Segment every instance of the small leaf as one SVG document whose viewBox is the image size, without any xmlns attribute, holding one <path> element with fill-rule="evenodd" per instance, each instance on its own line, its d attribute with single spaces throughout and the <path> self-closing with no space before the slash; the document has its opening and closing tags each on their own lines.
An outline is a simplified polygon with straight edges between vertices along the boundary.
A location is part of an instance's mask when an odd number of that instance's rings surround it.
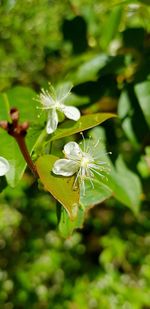
<svg viewBox="0 0 150 309">
<path fill-rule="evenodd" d="M 57 176 L 53 174 L 52 170 L 54 163 L 58 158 L 58 157 L 51 155 L 44 155 L 37 160 L 36 163 L 37 170 L 41 181 L 43 184 L 45 189 L 51 193 L 57 201 L 58 201 L 63 205 L 67 212 L 71 220 L 75 219 L 77 215 L 79 202 L 79 190 L 73 190 L 74 178 L 74 176 L 70 177 L 67 177 Z"/>
<path fill-rule="evenodd" d="M 96 113 L 94 114 L 93 114 L 81 116 L 79 120 L 75 122 L 75 121 L 68 120 L 58 127 L 57 131 L 51 136 L 50 135 L 49 141 L 57 140 L 58 139 L 75 134 L 76 133 L 89 129 L 102 123 L 106 120 L 117 116 L 115 114 L 107 113 Z"/>
<path fill-rule="evenodd" d="M 82 208 L 80 206 L 78 209 L 78 213 L 75 220 L 70 220 L 68 214 L 64 208 L 61 208 L 61 212 L 60 219 L 58 227 L 61 235 L 62 236 L 65 238 L 69 237 L 75 229 L 80 228 L 82 228 L 83 223 L 84 219 L 84 212 Z"/>
<path fill-rule="evenodd" d="M 139 103 L 144 115 L 148 125 L 149 125 L 150 128 L 150 110 L 149 106 L 150 102 L 150 81 L 145 81 L 135 85 L 135 90 Z"/>
</svg>

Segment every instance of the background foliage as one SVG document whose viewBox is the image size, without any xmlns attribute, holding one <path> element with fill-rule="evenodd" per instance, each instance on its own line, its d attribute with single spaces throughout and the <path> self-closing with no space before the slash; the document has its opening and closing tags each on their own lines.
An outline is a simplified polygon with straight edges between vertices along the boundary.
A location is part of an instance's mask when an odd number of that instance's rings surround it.
<svg viewBox="0 0 150 309">
<path fill-rule="evenodd" d="M 57 84 L 70 80 L 74 85 L 70 103 L 79 107 L 84 115 L 106 112 L 119 114 L 117 119 L 108 120 L 101 126 L 91 130 L 89 134 L 96 139 L 101 138 L 106 148 L 113 153 L 110 163 L 112 170 L 107 183 L 102 183 L 101 191 L 95 182 L 94 192 L 90 191 L 83 202 L 85 209 L 85 222 L 82 230 L 78 230 L 68 237 L 74 227 L 72 222 L 68 223 L 66 211 L 47 193 L 41 190 L 41 184 L 37 185 L 28 170 L 15 189 L 8 187 L 0 194 L 0 302 L 3 309 L 24 308 L 38 309 L 49 308 L 76 309 L 80 308 L 103 309 L 150 309 L 150 226 L 149 205 L 150 195 L 149 191 L 150 167 L 150 137 L 149 133 L 150 119 L 149 99 L 150 89 L 150 43 L 149 38 L 150 22 L 150 13 L 149 0 L 137 1 L 70 0 L 60 1 L 49 0 L 13 1 L 0 1 L 0 56 L 1 60 L 0 77 L 0 91 L 7 94 L 11 106 L 22 106 L 22 121 L 26 120 L 29 114 L 31 126 L 27 142 L 31 152 L 43 123 L 41 117 L 36 127 L 37 116 L 35 103 L 32 99 L 41 87 L 46 87 L 48 81 Z M 25 168 L 24 161 L 13 144 L 13 140 L 0 130 L 1 155 L 5 155 L 11 161 L 17 154 L 16 173 L 8 179 L 12 186 L 17 183 Z M 57 132 L 53 142 L 53 152 L 59 157 L 63 145 L 71 139 L 65 135 L 62 139 L 57 139 Z M 0 120 L 8 117 L 6 98 L 3 93 L 0 98 Z M 1 177 L 0 184 L 1 191 L 5 186 L 5 180 Z M 38 143 L 32 158 L 38 154 Z M 79 141 L 79 133 L 72 137 Z"/>
</svg>

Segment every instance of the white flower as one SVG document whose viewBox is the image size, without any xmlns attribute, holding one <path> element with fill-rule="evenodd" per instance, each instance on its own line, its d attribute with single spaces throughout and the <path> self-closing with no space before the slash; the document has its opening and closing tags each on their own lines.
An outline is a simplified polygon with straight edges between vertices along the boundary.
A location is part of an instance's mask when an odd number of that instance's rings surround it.
<svg viewBox="0 0 150 309">
<path fill-rule="evenodd" d="M 50 134 L 54 132 L 57 128 L 58 122 L 59 121 L 58 116 L 58 112 L 62 112 L 66 117 L 75 121 L 77 121 L 80 117 L 80 112 L 76 107 L 70 106 L 65 105 L 64 102 L 69 95 L 72 87 L 71 87 L 67 83 L 67 85 L 60 88 L 56 91 L 54 89 L 50 84 L 49 91 L 47 90 L 42 89 L 42 91 L 40 95 L 39 96 L 39 100 L 42 105 L 41 109 L 46 110 L 47 110 L 48 114 L 48 119 L 47 123 L 46 128 L 47 133 Z"/>
<path fill-rule="evenodd" d="M 8 162 L 5 158 L 1 157 L 0 158 L 0 176 L 4 176 L 8 171 L 10 167 Z"/>
<path fill-rule="evenodd" d="M 104 175 L 100 172 L 108 172 L 109 170 L 108 165 L 107 167 L 107 162 L 101 161 L 97 158 L 101 156 L 94 153 L 96 153 L 96 148 L 99 142 L 99 140 L 94 146 L 93 143 L 91 148 L 88 143 L 87 148 L 85 145 L 85 139 L 84 141 L 84 152 L 76 142 L 70 142 L 65 145 L 63 151 L 65 155 L 65 159 L 60 159 L 55 162 L 52 171 L 57 175 L 67 176 L 71 176 L 76 173 L 76 179 L 75 177 L 74 188 L 78 179 L 79 183 L 80 184 L 81 184 L 83 189 L 83 193 L 85 193 L 85 186 L 84 181 L 85 179 L 89 179 L 91 183 L 92 187 L 94 187 L 92 181 L 92 177 L 93 179 L 95 173 L 102 177 L 104 177 Z"/>
</svg>

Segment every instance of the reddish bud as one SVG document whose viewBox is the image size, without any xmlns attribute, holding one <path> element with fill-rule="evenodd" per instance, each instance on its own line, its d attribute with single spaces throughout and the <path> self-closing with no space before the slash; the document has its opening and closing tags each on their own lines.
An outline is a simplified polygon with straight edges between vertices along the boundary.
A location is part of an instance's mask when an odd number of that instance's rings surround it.
<svg viewBox="0 0 150 309">
<path fill-rule="evenodd" d="M 9 129 L 8 128 L 8 122 L 6 121 L 0 121 L 0 127 L 5 130 Z"/>
<path fill-rule="evenodd" d="M 10 114 L 12 121 L 17 123 L 19 119 L 19 113 L 18 109 L 14 108 L 13 107 L 10 111 Z"/>
<path fill-rule="evenodd" d="M 29 123 L 27 122 L 25 122 L 22 124 L 21 125 L 22 130 L 27 130 L 29 127 Z"/>
</svg>

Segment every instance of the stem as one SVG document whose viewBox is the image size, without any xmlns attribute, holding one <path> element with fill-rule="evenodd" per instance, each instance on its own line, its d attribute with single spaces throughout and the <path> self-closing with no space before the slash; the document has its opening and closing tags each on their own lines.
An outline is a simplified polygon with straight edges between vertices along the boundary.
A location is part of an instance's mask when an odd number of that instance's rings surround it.
<svg viewBox="0 0 150 309">
<path fill-rule="evenodd" d="M 19 135 L 20 136 L 14 136 L 17 142 L 22 154 L 24 158 L 27 163 L 28 166 L 36 178 L 37 176 L 38 178 L 38 174 L 36 168 L 36 167 L 33 162 L 27 148 L 24 137 L 23 137 Z"/>
<path fill-rule="evenodd" d="M 0 123 L 0 127 L 7 131 L 9 135 L 11 135 L 16 141 L 24 158 L 27 163 L 28 166 L 32 172 L 35 177 L 39 177 L 37 172 L 36 167 L 33 162 L 31 158 L 30 154 L 27 148 L 25 141 L 25 137 L 27 133 L 27 130 L 29 126 L 28 122 L 25 122 L 21 124 L 19 124 L 19 110 L 16 108 L 11 108 L 9 115 L 10 115 L 10 122 L 5 121 L 1 121 Z M 5 102 L 7 107 L 7 103 L 9 104 L 7 101 L 7 96 L 4 96 Z"/>
</svg>

